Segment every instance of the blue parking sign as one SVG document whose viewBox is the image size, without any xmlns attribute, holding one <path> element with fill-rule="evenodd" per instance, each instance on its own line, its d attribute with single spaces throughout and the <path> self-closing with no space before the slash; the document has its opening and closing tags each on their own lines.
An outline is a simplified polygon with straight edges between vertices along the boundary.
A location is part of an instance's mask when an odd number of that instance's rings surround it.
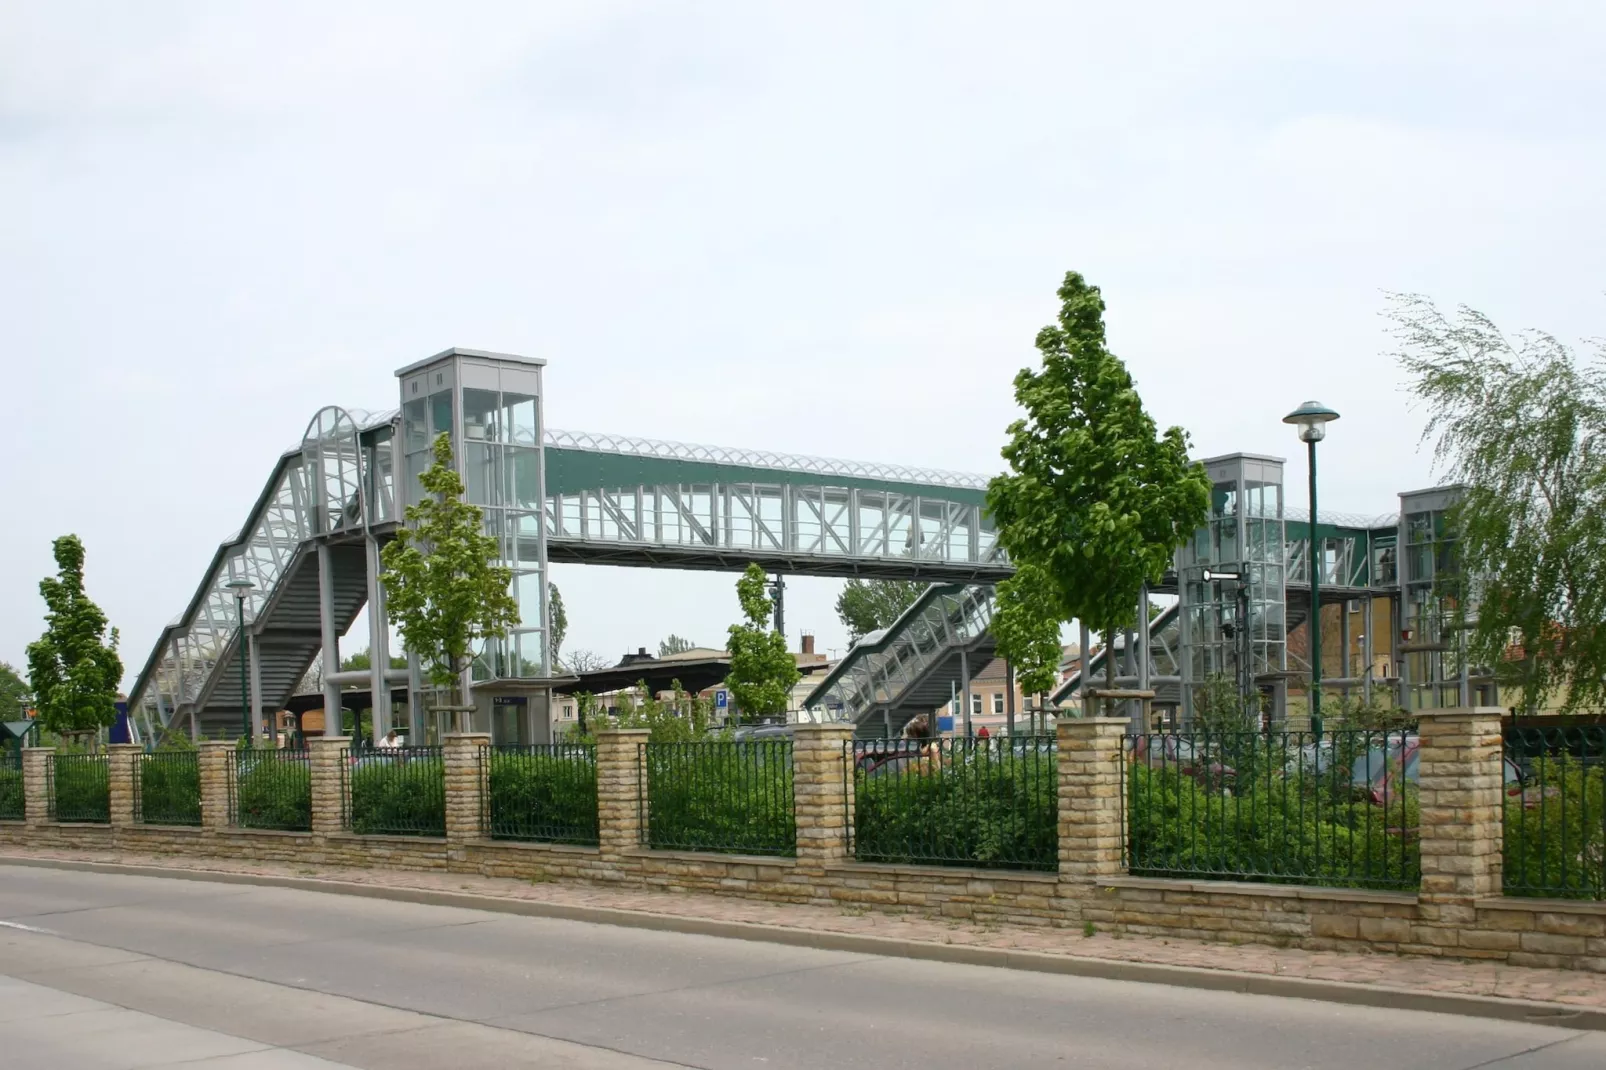
<svg viewBox="0 0 1606 1070">
<path fill-rule="evenodd" d="M 729 691 L 725 690 L 717 690 L 715 696 L 715 708 L 722 709 L 728 708 Z"/>
</svg>

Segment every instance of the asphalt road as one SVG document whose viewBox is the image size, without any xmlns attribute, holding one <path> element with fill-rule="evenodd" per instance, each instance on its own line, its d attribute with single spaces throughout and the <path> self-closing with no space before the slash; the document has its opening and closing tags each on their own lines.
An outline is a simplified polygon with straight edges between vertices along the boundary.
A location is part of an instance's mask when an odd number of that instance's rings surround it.
<svg viewBox="0 0 1606 1070">
<path fill-rule="evenodd" d="M 1606 1034 L 1451 1016 L 894 959 L 288 890 L 0 865 L 0 1068 L 93 1070 L 182 1065 L 190 1070 L 339 1067 L 472 1070 L 518 1066 L 611 1070 L 672 1066 L 719 1068 L 900 1068 L 1075 1067 L 1231 1070 L 1326 1068 L 1349 1070 L 1599 1070 L 1606 1065 Z"/>
</svg>

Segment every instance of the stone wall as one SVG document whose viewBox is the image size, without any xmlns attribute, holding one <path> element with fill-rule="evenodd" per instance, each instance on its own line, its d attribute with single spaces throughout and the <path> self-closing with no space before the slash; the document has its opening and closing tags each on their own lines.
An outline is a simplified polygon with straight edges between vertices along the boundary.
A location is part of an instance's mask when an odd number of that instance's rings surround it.
<svg viewBox="0 0 1606 1070">
<path fill-rule="evenodd" d="M 310 868 L 338 865 L 613 884 L 1022 925 L 1085 926 L 1114 932 L 1337 950 L 1444 956 L 1606 972 L 1606 903 L 1503 898 L 1501 894 L 1499 710 L 1430 713 L 1422 716 L 1421 793 L 1422 886 L 1417 894 L 1218 881 L 1164 880 L 1126 876 L 1122 870 L 1120 772 L 1123 719 L 1064 719 L 1059 731 L 1060 866 L 1057 874 L 853 862 L 848 838 L 853 804 L 846 731 L 832 726 L 799 726 L 793 751 L 798 850 L 796 859 L 648 850 L 641 844 L 641 818 L 651 810 L 638 769 L 643 731 L 602 732 L 597 743 L 600 845 L 593 847 L 490 841 L 484 828 L 483 734 L 449 737 L 444 748 L 448 797 L 446 838 L 358 836 L 342 831 L 338 740 L 314 753 L 314 831 L 291 833 L 233 828 L 228 810 L 229 749 L 202 747 L 203 828 L 164 828 L 115 819 L 110 827 L 49 823 L 44 783 L 49 751 L 25 751 L 26 822 L 0 822 L 0 847 L 30 845 L 268 861 Z M 114 810 L 122 815 L 132 785 L 113 786 Z M 113 777 L 131 777 L 136 763 L 119 756 Z"/>
</svg>

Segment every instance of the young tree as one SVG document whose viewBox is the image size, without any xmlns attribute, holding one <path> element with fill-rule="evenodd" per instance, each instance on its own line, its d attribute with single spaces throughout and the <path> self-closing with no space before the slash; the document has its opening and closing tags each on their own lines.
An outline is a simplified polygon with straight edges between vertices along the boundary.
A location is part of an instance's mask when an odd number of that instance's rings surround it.
<svg viewBox="0 0 1606 1070">
<path fill-rule="evenodd" d="M 87 596 L 84 589 L 84 547 L 76 535 L 67 535 L 54 540 L 53 551 L 59 571 L 57 577 L 41 580 L 39 587 L 48 609 L 44 635 L 27 648 L 30 682 L 34 692 L 41 728 L 61 735 L 83 735 L 111 725 L 116 717 L 115 703 L 124 668 L 117 653 L 118 631 L 112 627 L 108 633 L 106 616 Z"/>
<path fill-rule="evenodd" d="M 658 644 L 658 654 L 660 658 L 694 649 L 696 645 L 694 641 L 672 634 Z"/>
<path fill-rule="evenodd" d="M 22 710 L 32 705 L 33 697 L 27 683 L 12 665 L 0 661 L 0 720 L 16 720 L 22 716 Z"/>
<path fill-rule="evenodd" d="M 452 467 L 452 449 L 448 435 L 442 434 L 434 442 L 434 462 L 419 479 L 428 496 L 406 509 L 406 525 L 382 552 L 388 609 L 408 649 L 416 653 L 430 682 L 449 691 L 451 707 L 461 707 L 460 674 L 470 666 L 474 643 L 505 635 L 519 620 L 518 605 L 510 593 L 511 569 L 494 564 L 499 555 L 497 539 L 484 533 L 481 509 L 462 500 L 464 484 Z"/>
<path fill-rule="evenodd" d="M 1123 363 L 1105 348 L 1104 303 L 1098 289 L 1070 271 L 1058 292 L 1062 305 L 1058 324 L 1040 330 L 1035 343 L 1042 356 L 1042 370 L 1023 369 L 1015 378 L 1015 396 L 1027 417 L 1012 424 L 1003 454 L 1012 471 L 990 482 L 986 503 L 997 524 L 999 540 L 1017 566 L 1035 565 L 1053 600 L 1056 623 L 1079 618 L 1107 637 L 1134 623 L 1136 600 L 1144 584 L 1160 581 L 1176 548 L 1208 519 L 1210 484 L 1201 466 L 1188 460 L 1186 434 L 1175 426 L 1159 436 Z M 1113 690 L 1116 659 L 1106 658 L 1106 685 Z"/>
<path fill-rule="evenodd" d="M 1551 335 L 1530 331 L 1509 340 L 1484 314 L 1463 306 L 1450 316 L 1417 295 L 1392 295 L 1388 314 L 1395 326 L 1399 362 L 1410 377 L 1410 390 L 1429 410 L 1424 439 L 1436 434 L 1435 459 L 1450 478 L 1466 485 L 1465 496 L 1451 514 L 1462 569 L 1440 593 L 1453 603 L 1456 626 L 1465 626 L 1468 660 L 1493 672 L 1500 683 L 1521 689 L 1523 706 L 1533 710 L 1555 697 L 1567 711 L 1606 703 L 1606 343 L 1595 342 L 1593 360 L 1581 363 L 1572 349 Z"/>
<path fill-rule="evenodd" d="M 551 633 L 551 662 L 555 665 L 559 663 L 561 647 L 566 636 L 568 621 L 566 611 L 560 591 L 556 584 L 548 583 L 549 610 Z"/>
<path fill-rule="evenodd" d="M 840 620 L 849 630 L 850 641 L 854 642 L 871 632 L 888 627 L 926 590 L 927 584 L 915 581 L 849 579 L 836 600 L 835 608 Z"/>
<path fill-rule="evenodd" d="M 372 665 L 371 653 L 367 648 L 341 658 L 341 671 L 348 671 L 369 670 Z M 405 669 L 407 665 L 406 657 L 392 654 L 389 658 L 389 668 L 394 669 Z M 318 687 L 322 686 L 319 680 Z"/>
<path fill-rule="evenodd" d="M 1025 563 L 1020 566 L 1014 576 L 998 585 L 996 607 L 991 626 L 997 645 L 997 654 L 1011 662 L 1023 695 L 1041 695 L 1040 708 L 1047 709 L 1047 696 L 1057 682 L 1057 673 L 1062 651 L 1059 640 L 1060 612 L 1052 584 L 1035 563 Z"/>
<path fill-rule="evenodd" d="M 757 563 L 749 565 L 737 583 L 737 593 L 746 623 L 733 625 L 727 630 L 731 667 L 726 683 L 740 715 L 761 716 L 786 712 L 791 690 L 800 677 L 795 658 L 787 649 L 785 637 L 771 628 L 772 604 L 766 593 L 767 575 Z"/>
</svg>

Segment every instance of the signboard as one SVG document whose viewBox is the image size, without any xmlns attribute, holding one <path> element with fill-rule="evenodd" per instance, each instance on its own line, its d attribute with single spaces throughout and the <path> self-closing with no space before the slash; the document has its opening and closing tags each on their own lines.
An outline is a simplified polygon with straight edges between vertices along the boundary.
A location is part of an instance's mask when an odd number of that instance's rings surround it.
<svg viewBox="0 0 1606 1070">
<path fill-rule="evenodd" d="M 955 718 L 951 715 L 945 715 L 937 717 L 938 732 L 953 732 L 955 724 Z"/>
<path fill-rule="evenodd" d="M 722 689 L 715 692 L 715 709 L 727 709 L 729 705 L 729 691 Z"/>
</svg>

